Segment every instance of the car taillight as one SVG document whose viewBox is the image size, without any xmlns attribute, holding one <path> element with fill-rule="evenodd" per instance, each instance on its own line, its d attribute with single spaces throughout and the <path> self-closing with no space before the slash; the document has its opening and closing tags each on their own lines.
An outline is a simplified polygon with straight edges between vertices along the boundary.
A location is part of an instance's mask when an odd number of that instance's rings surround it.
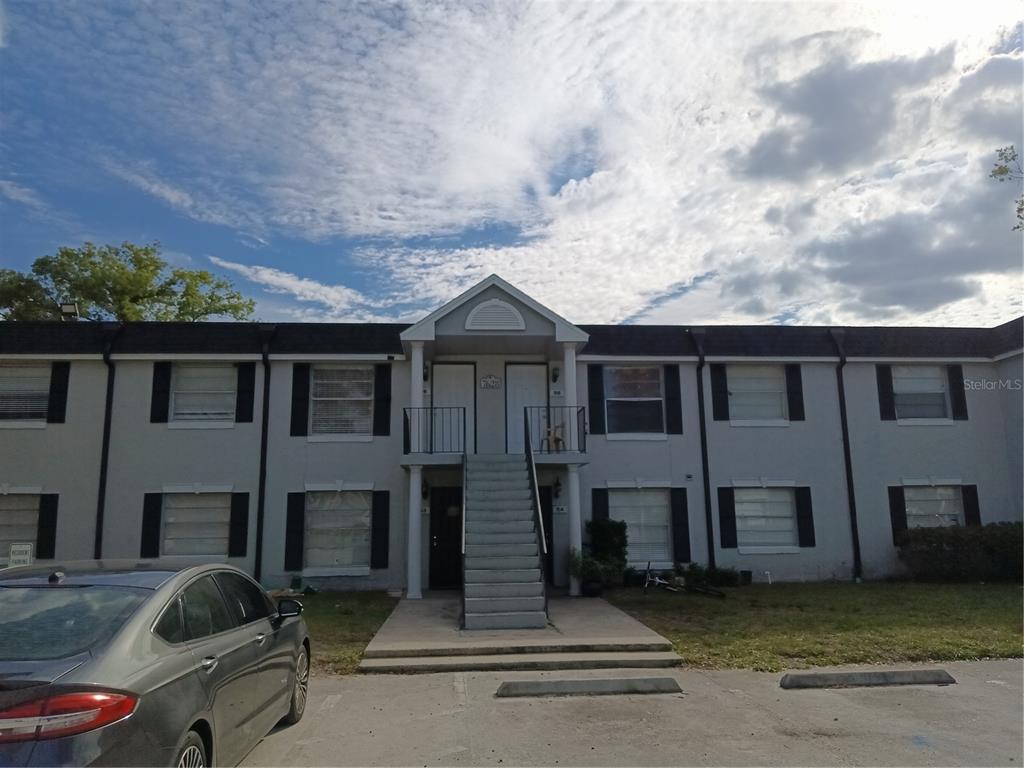
<svg viewBox="0 0 1024 768">
<path fill-rule="evenodd" d="M 129 694 L 89 691 L 56 694 L 46 698 L 23 703 L 0 711 L 0 743 L 50 739 L 82 733 L 116 722 L 131 714 L 135 709 L 137 698 Z"/>
</svg>

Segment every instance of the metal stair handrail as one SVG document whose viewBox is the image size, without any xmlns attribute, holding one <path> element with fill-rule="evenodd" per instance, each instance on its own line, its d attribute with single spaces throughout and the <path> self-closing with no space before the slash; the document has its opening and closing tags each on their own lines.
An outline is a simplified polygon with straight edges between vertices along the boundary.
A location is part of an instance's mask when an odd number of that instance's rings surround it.
<svg viewBox="0 0 1024 768">
<path fill-rule="evenodd" d="M 531 500 L 535 515 L 535 520 L 539 534 L 540 548 L 540 572 L 544 601 L 544 611 L 546 616 L 548 611 L 548 593 L 546 573 L 546 564 L 547 546 L 536 472 L 536 466 L 533 454 L 529 420 L 529 411 L 527 407 L 524 411 L 524 431 L 525 455 L 527 463 L 531 495 Z"/>
<path fill-rule="evenodd" d="M 461 566 L 462 588 L 462 610 L 461 625 L 465 628 L 466 614 L 466 506 L 468 478 L 467 457 L 465 452 L 461 456 L 462 478 L 461 530 Z"/>
</svg>

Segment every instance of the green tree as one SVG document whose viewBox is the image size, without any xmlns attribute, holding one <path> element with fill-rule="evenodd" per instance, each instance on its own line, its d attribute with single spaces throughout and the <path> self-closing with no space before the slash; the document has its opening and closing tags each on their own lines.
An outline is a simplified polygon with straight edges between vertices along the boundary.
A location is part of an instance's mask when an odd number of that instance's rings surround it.
<svg viewBox="0 0 1024 768">
<path fill-rule="evenodd" d="M 1024 179 L 1024 168 L 1014 146 L 1010 145 L 996 150 L 997 160 L 989 176 L 1001 182 L 1014 181 L 1019 185 Z M 1017 223 L 1013 228 L 1014 232 L 1024 230 L 1024 193 L 1016 199 L 1016 213 Z"/>
<path fill-rule="evenodd" d="M 130 243 L 98 246 L 88 242 L 79 248 L 61 247 L 55 255 L 39 257 L 27 273 L 6 269 L 0 270 L 0 318 L 7 320 L 45 320 L 61 318 L 60 303 L 67 300 L 77 301 L 82 319 L 116 321 L 158 320 L 198 321 L 221 316 L 240 320 L 249 319 L 254 311 L 254 302 L 238 293 L 229 281 L 217 277 L 208 271 L 171 268 L 161 256 L 159 243 L 141 246 Z"/>
</svg>

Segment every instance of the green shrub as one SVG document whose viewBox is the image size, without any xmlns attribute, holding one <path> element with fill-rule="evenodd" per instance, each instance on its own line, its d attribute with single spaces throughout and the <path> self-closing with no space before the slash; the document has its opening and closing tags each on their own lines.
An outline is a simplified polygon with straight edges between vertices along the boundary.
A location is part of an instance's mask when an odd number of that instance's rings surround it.
<svg viewBox="0 0 1024 768">
<path fill-rule="evenodd" d="M 982 526 L 961 526 L 908 529 L 904 543 L 898 553 L 914 578 L 926 581 L 1003 581 L 1020 582 L 1024 576 L 1024 558 L 1022 554 L 1022 541 L 1024 537 L 1024 526 L 1020 523 L 995 523 Z"/>
<path fill-rule="evenodd" d="M 687 583 L 717 587 L 739 587 L 740 579 L 738 571 L 733 568 L 706 567 L 698 563 L 690 563 L 685 565 L 676 564 L 676 575 L 682 576 Z"/>
</svg>

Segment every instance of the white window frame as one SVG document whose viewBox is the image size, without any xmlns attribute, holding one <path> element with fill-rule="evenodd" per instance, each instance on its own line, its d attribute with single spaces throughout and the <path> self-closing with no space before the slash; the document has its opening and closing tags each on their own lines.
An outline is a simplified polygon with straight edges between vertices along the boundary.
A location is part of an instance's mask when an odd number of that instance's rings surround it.
<svg viewBox="0 0 1024 768">
<path fill-rule="evenodd" d="M 768 363 L 763 364 L 731 363 L 726 365 L 726 378 L 728 389 L 730 424 L 734 426 L 788 426 L 790 422 L 788 408 L 788 390 L 785 365 Z M 745 394 L 762 395 L 777 395 L 779 400 L 779 414 L 770 416 L 743 416 L 738 418 L 734 415 L 738 398 Z M 736 382 L 753 379 L 749 374 L 758 369 L 769 369 L 777 375 L 781 388 L 751 388 L 735 390 Z"/>
<path fill-rule="evenodd" d="M 897 422 L 912 424 L 943 424 L 952 423 L 952 406 L 950 398 L 947 367 L 939 364 L 934 365 L 913 364 L 909 365 L 893 365 L 891 369 L 893 396 L 893 405 Z M 900 416 L 899 394 L 937 394 L 943 394 L 944 406 L 944 416 Z M 908 382 L 912 380 L 920 382 L 928 380 L 923 375 L 913 376 L 906 375 L 911 371 L 921 373 L 928 370 L 937 371 L 938 375 L 935 386 L 928 388 L 908 386 Z"/>
<path fill-rule="evenodd" d="M 373 364 L 314 364 L 311 369 L 310 382 L 308 425 L 308 440 L 312 442 L 321 441 L 367 441 L 372 439 L 375 404 L 375 369 Z M 354 432 L 321 432 L 314 429 L 316 409 L 318 401 L 369 401 L 368 427 L 366 431 Z M 363 370 L 368 372 L 370 387 L 370 391 L 368 397 L 315 397 L 317 373 L 325 370 Z"/>
<path fill-rule="evenodd" d="M 324 531 L 339 530 L 357 535 L 364 534 L 366 538 L 366 554 L 365 563 L 335 564 L 322 564 L 306 565 L 301 572 L 305 576 L 368 576 L 370 572 L 370 564 L 372 556 L 372 529 L 373 495 L 371 490 L 345 490 L 341 491 L 331 490 L 315 491 L 307 490 L 305 495 L 304 510 L 303 563 L 310 563 L 309 553 L 313 532 L 311 526 L 312 513 L 320 510 L 310 510 L 311 496 L 361 496 L 365 498 L 365 525 L 334 526 L 323 524 L 318 525 L 314 524 L 314 528 Z"/>
<path fill-rule="evenodd" d="M 169 558 L 207 559 L 215 562 L 227 559 L 230 540 L 230 530 L 232 493 L 222 491 L 204 491 L 202 492 L 179 492 L 163 493 L 161 499 L 160 556 Z M 167 552 L 168 524 L 191 527 L 197 524 L 220 525 L 224 526 L 224 536 L 196 537 L 175 537 L 176 541 L 191 538 L 218 539 L 223 538 L 223 548 L 216 551 L 192 553 L 186 552 Z M 173 503 L 177 498 L 197 500 L 203 496 L 208 502 L 212 496 L 222 496 L 226 498 L 226 504 L 223 510 L 217 508 L 217 512 L 223 513 L 223 521 L 211 520 L 195 523 L 186 523 L 169 520 L 173 511 Z M 192 507 L 192 509 L 209 509 L 215 507 Z"/>
<path fill-rule="evenodd" d="M 653 505 L 640 503 L 646 498 L 652 497 L 656 494 L 664 503 L 666 519 L 664 526 L 653 522 L 645 524 L 642 520 L 632 525 L 627 519 L 627 565 L 637 568 L 646 568 L 649 558 L 652 568 L 665 569 L 674 567 L 674 562 L 671 497 L 669 488 L 637 488 L 609 488 L 608 493 L 609 519 L 621 520 L 616 515 L 617 510 L 625 506 L 635 509 L 653 509 Z M 667 557 L 660 559 L 651 559 L 646 556 L 641 556 L 634 552 L 632 557 L 630 541 L 638 538 L 636 534 L 629 536 L 629 529 L 637 524 L 643 529 L 664 528 L 665 534 L 664 546 Z M 620 500 L 633 499 L 633 504 L 622 504 Z"/>
<path fill-rule="evenodd" d="M 170 392 L 168 422 L 168 426 L 172 428 L 218 428 L 233 427 L 237 403 L 237 367 L 232 363 L 206 362 L 183 362 L 173 364 Z M 181 392 L 185 394 L 231 395 L 231 405 L 225 415 L 218 415 L 211 417 L 178 415 L 176 406 L 182 369 L 200 369 L 202 368 L 230 369 L 230 389 L 189 392 Z"/>
<path fill-rule="evenodd" d="M 737 543 L 738 554 L 793 554 L 800 553 L 795 486 L 770 485 L 762 487 L 735 487 L 733 500 L 736 521 Z M 791 541 L 772 541 L 743 535 L 757 528 L 745 528 L 744 521 L 757 521 L 764 525 L 783 519 L 789 519 L 791 523 Z M 782 514 L 779 507 L 784 504 L 788 507 L 788 514 Z M 754 505 L 759 508 L 745 509 Z"/>
<path fill-rule="evenodd" d="M 646 364 L 618 364 L 605 366 L 602 373 L 603 377 L 605 421 L 605 432 L 607 439 L 646 440 L 662 440 L 667 439 L 664 371 L 663 366 Z M 661 404 L 661 430 L 648 432 L 612 432 L 607 403 L 612 401 L 625 402 L 651 402 L 656 401 Z M 659 397 L 619 397 L 610 395 L 609 381 L 611 372 L 626 369 L 652 369 L 658 372 Z"/>
<path fill-rule="evenodd" d="M 31 418 L 18 418 L 0 417 L 0 428 L 45 428 L 47 421 L 50 385 L 52 373 L 52 365 L 48 362 L 34 361 L 30 362 L 12 361 L 0 364 L 0 399 L 6 390 L 6 381 L 13 381 L 16 377 L 9 375 L 5 377 L 5 372 L 13 370 L 29 371 L 33 369 L 38 369 L 38 376 L 24 376 L 24 378 L 38 379 L 39 387 L 31 389 L 32 397 L 42 397 L 44 402 L 42 416 Z"/>
<path fill-rule="evenodd" d="M 963 526 L 965 522 L 962 485 L 952 484 L 937 484 L 933 485 L 904 485 L 904 505 L 907 524 L 907 528 L 944 527 Z M 955 515 L 956 519 L 950 522 L 945 522 L 930 526 L 926 523 L 936 518 L 951 517 Z M 940 512 L 931 511 L 923 506 L 937 503 L 939 506 Z M 948 498 L 941 498 L 942 494 L 948 491 Z M 940 511 L 948 506 L 954 511 Z M 917 495 L 923 496 L 916 499 L 911 497 Z"/>
<path fill-rule="evenodd" d="M 29 536 L 8 538 L 6 533 L 0 537 L 0 567 L 8 566 L 10 551 L 10 545 L 16 543 L 28 543 L 32 544 L 33 558 L 37 557 L 36 552 L 41 495 L 37 493 L 9 493 L 0 495 L 0 503 L 5 507 L 15 501 L 24 501 L 24 505 L 18 505 L 15 510 L 0 509 L 0 531 L 4 531 L 13 525 L 4 522 L 4 517 L 8 512 L 27 513 L 33 513 L 34 517 L 31 522 L 21 523 L 17 527 L 23 527 L 29 531 Z"/>
</svg>

